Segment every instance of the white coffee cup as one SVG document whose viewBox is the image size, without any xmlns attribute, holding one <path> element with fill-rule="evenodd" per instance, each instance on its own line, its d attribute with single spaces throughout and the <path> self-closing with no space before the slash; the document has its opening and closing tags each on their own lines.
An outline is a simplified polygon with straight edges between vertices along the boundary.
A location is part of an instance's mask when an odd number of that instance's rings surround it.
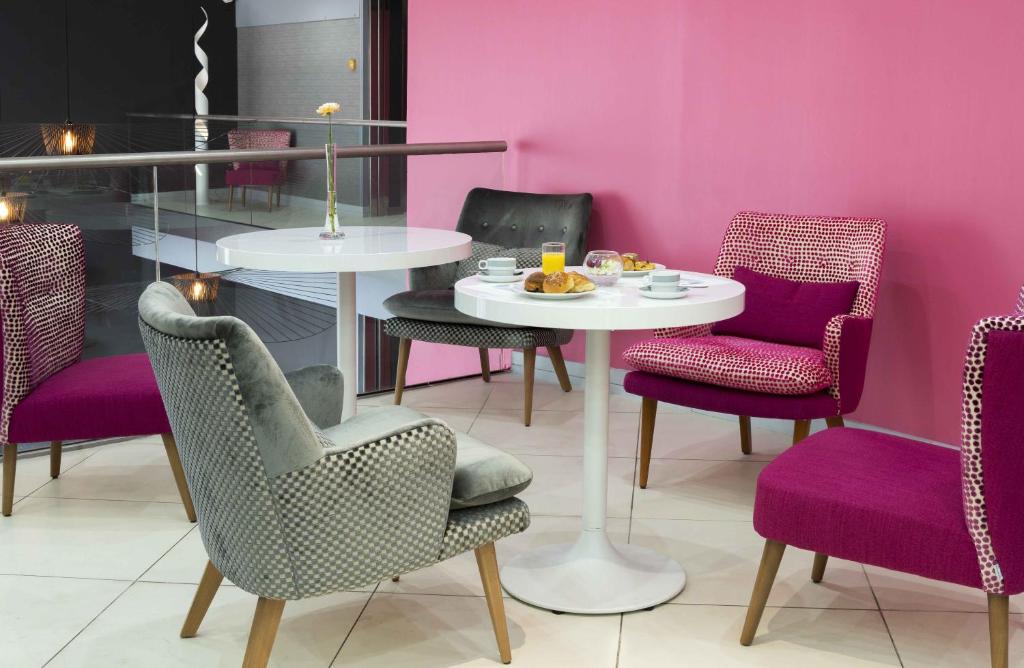
<svg viewBox="0 0 1024 668">
<path fill-rule="evenodd" d="M 650 280 L 649 286 L 652 291 L 675 291 L 679 289 L 679 284 L 681 277 L 681 273 L 676 270 L 663 269 L 653 271 L 649 274 Z"/>
<path fill-rule="evenodd" d="M 479 261 L 478 266 L 479 270 L 490 275 L 512 275 L 516 269 L 516 259 L 509 257 L 492 257 Z"/>
</svg>

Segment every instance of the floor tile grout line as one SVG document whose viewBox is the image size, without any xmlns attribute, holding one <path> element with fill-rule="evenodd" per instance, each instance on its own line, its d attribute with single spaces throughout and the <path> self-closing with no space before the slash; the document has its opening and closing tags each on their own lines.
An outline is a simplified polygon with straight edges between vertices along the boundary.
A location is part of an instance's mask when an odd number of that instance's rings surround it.
<svg viewBox="0 0 1024 668">
<path fill-rule="evenodd" d="M 35 493 L 54 482 L 57 479 L 51 478 L 42 484 L 26 494 L 23 495 L 21 499 L 22 500 L 32 497 Z M 92 452 L 77 462 L 66 468 L 61 470 L 62 475 L 67 473 L 83 463 L 96 454 L 96 452 Z M 41 460 L 43 455 L 38 455 Z M 36 498 L 48 498 L 46 497 L 33 497 Z"/>
<path fill-rule="evenodd" d="M 105 606 L 44 663 L 42 668 L 46 667 L 90 626 L 122 597 L 127 592 L 140 581 L 141 577 L 154 565 L 165 557 L 179 544 L 188 536 L 195 527 L 192 527 L 166 550 L 146 569 L 127 586 L 112 600 Z"/>
<path fill-rule="evenodd" d="M 343 639 L 338 649 L 326 667 L 329 668 L 335 664 L 341 652 L 348 641 L 373 598 L 378 592 L 381 583 L 379 581 L 367 598 L 362 608 Z"/>
<path fill-rule="evenodd" d="M 885 613 L 881 607 L 880 602 L 872 584 L 866 569 L 862 563 L 860 566 L 868 585 L 884 626 L 888 635 L 895 654 L 901 668 L 904 666 L 903 661 L 893 635 L 886 618 Z"/>
<path fill-rule="evenodd" d="M 618 668 L 620 663 L 624 622 L 624 614 L 620 612 L 619 617 L 618 644 L 617 642 L 614 667 Z"/>
</svg>

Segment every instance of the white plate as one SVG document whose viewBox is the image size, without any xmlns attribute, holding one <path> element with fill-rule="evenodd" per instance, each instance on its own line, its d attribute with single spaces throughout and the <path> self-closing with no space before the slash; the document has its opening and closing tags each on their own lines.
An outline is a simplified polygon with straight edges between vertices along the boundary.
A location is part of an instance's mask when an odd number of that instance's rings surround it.
<svg viewBox="0 0 1024 668">
<path fill-rule="evenodd" d="M 530 298 L 541 300 L 558 301 L 574 299 L 586 296 L 596 291 L 576 293 L 554 293 L 532 292 L 527 292 L 522 286 L 518 286 L 512 289 L 518 293 Z"/>
<path fill-rule="evenodd" d="M 522 279 L 525 270 L 516 270 L 514 274 L 508 275 L 489 275 L 479 271 L 477 275 L 481 281 L 491 283 L 511 283 Z"/>
<path fill-rule="evenodd" d="M 665 269 L 665 265 L 659 263 L 655 263 L 655 268 L 650 270 L 630 271 L 622 271 L 622 277 L 627 278 L 632 278 L 644 276 L 648 275 L 651 271 Z"/>
<path fill-rule="evenodd" d="M 678 299 L 684 297 L 688 294 L 688 288 L 682 288 L 676 291 L 652 291 L 649 286 L 641 286 L 638 290 L 641 296 L 653 299 Z"/>
</svg>

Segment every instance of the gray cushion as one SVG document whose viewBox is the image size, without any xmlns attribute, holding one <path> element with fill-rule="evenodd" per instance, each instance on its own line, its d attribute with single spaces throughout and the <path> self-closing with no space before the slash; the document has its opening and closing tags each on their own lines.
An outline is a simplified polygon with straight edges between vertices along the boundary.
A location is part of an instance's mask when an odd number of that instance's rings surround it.
<svg viewBox="0 0 1024 668">
<path fill-rule="evenodd" d="M 532 471 L 524 464 L 514 457 L 462 433 L 456 433 L 457 452 L 451 503 L 451 509 L 462 509 L 494 503 L 512 497 L 527 487 L 532 480 Z M 345 449 L 365 440 L 428 419 L 423 414 L 403 406 L 387 406 L 378 408 L 369 408 L 340 424 L 322 431 L 335 445 L 333 449 Z"/>
<path fill-rule="evenodd" d="M 395 316 L 406 318 L 436 322 L 490 326 L 496 326 L 506 328 L 515 326 L 476 318 L 463 313 L 454 308 L 454 290 L 412 290 L 393 295 L 384 301 L 384 307 Z"/>
</svg>

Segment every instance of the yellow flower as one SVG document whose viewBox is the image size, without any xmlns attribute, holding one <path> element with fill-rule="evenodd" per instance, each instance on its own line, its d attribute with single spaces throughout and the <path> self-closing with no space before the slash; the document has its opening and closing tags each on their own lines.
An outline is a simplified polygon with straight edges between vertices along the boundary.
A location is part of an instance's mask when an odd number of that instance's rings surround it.
<svg viewBox="0 0 1024 668">
<path fill-rule="evenodd" d="M 341 108 L 340 104 L 335 102 L 329 102 L 320 105 L 315 112 L 322 117 L 326 117 L 338 112 Z"/>
</svg>

